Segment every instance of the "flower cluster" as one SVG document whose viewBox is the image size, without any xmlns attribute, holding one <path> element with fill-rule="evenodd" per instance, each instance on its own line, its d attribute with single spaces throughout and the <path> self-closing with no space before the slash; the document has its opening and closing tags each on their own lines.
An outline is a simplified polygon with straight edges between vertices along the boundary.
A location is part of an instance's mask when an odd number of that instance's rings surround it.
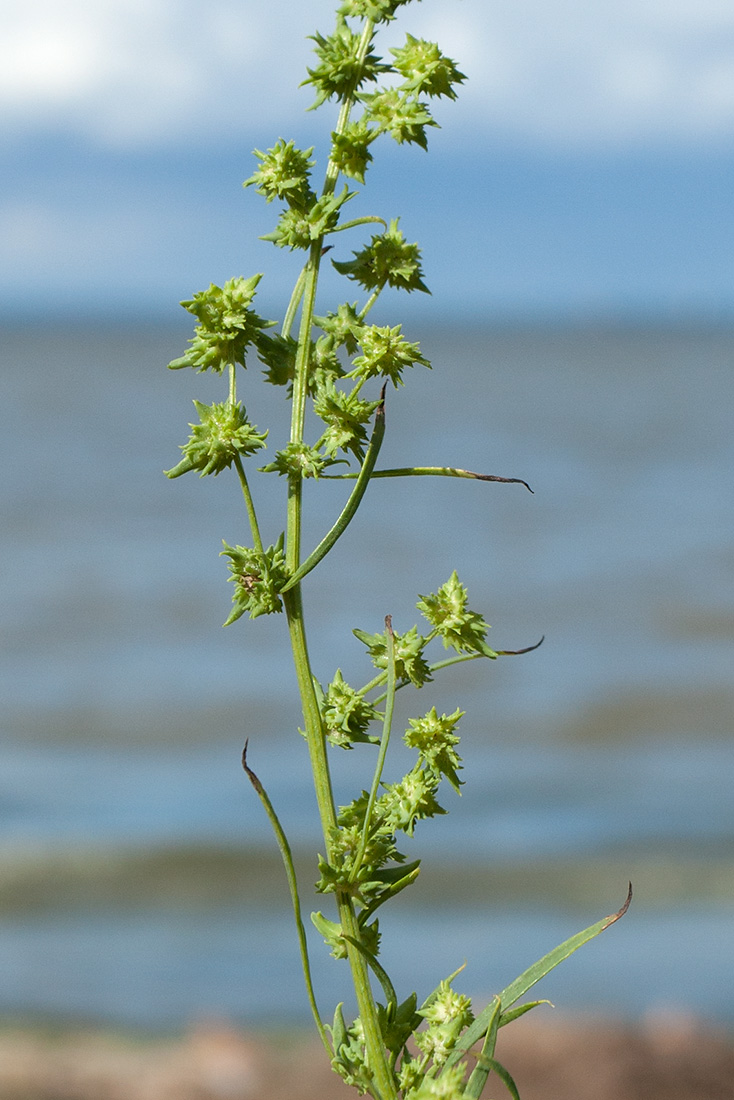
<svg viewBox="0 0 734 1100">
<path fill-rule="evenodd" d="M 337 669 L 334 677 L 328 688 L 322 704 L 322 715 L 326 733 L 332 744 L 351 749 L 353 742 L 374 742 L 379 739 L 366 734 L 369 724 L 381 716 L 374 706 L 361 694 L 349 685 L 344 679 L 340 669 Z"/>
<path fill-rule="evenodd" d="M 399 227 L 399 219 L 393 219 L 385 233 L 374 235 L 366 247 L 353 253 L 354 259 L 350 261 L 331 261 L 338 272 L 360 284 L 367 291 L 380 291 L 386 286 L 409 291 L 419 290 L 428 293 L 428 287 L 423 283 L 420 251 L 417 244 L 407 242 Z"/>
<path fill-rule="evenodd" d="M 226 402 L 209 406 L 195 400 L 194 404 L 200 417 L 199 425 L 191 424 L 192 432 L 189 442 L 181 446 L 183 457 L 177 466 L 165 473 L 171 479 L 193 470 L 199 470 L 201 476 L 212 474 L 217 475 L 223 470 L 230 467 L 237 457 L 250 455 L 265 447 L 267 432 L 261 433 L 249 422 L 244 407 L 239 403 Z"/>
<path fill-rule="evenodd" d="M 395 632 L 393 636 L 393 646 L 396 678 L 402 682 L 410 682 L 418 689 L 432 678 L 429 667 L 423 655 L 429 639 L 418 633 L 416 625 L 402 634 Z M 371 634 L 355 628 L 353 632 L 357 638 L 367 646 L 372 662 L 377 669 L 388 669 L 388 641 L 386 632 Z"/>
<path fill-rule="evenodd" d="M 258 274 L 247 279 L 241 277 L 229 279 L 222 288 L 212 283 L 207 290 L 195 294 L 192 299 L 181 302 L 182 306 L 199 320 L 190 348 L 184 355 L 169 364 L 170 369 L 192 367 L 201 372 L 210 369 L 220 374 L 227 366 L 238 364 L 245 366 L 245 353 L 248 347 L 257 342 L 263 330 L 275 323 L 261 318 L 250 306 L 262 275 Z"/>
<path fill-rule="evenodd" d="M 264 234 L 261 239 L 269 241 L 282 248 L 309 250 L 312 245 L 334 230 L 337 225 L 341 208 L 345 203 L 355 196 L 355 192 L 350 192 L 346 186 L 339 194 L 327 194 L 313 201 L 307 208 L 291 207 L 282 214 L 275 229 L 270 234 Z"/>
<path fill-rule="evenodd" d="M 328 459 L 319 454 L 317 449 L 306 444 L 293 442 L 288 444 L 281 450 L 276 452 L 274 460 L 263 467 L 259 467 L 260 472 L 274 472 L 292 477 L 307 478 L 316 478 L 330 463 Z"/>
<path fill-rule="evenodd" d="M 262 551 L 240 546 L 231 546 L 224 542 L 224 549 L 221 555 L 229 558 L 230 579 L 235 585 L 232 610 L 224 625 L 228 626 L 247 612 L 253 619 L 261 615 L 274 613 L 282 611 L 282 603 L 278 594 L 287 581 L 288 576 L 283 549 L 283 535 L 276 544 Z"/>
<path fill-rule="evenodd" d="M 402 383 L 402 372 L 405 368 L 419 364 L 430 368 L 430 362 L 421 355 L 419 344 L 407 341 L 402 334 L 402 325 L 393 327 L 363 326 L 359 338 L 362 354 L 353 360 L 353 368 L 349 376 L 364 379 L 375 377 L 389 378 L 396 388 Z"/>
<path fill-rule="evenodd" d="M 467 608 L 467 591 L 454 571 L 448 581 L 434 594 L 421 597 L 417 607 L 433 627 L 435 633 L 441 637 L 446 648 L 451 647 L 459 653 L 478 653 L 490 658 L 496 658 L 498 654 L 487 645 L 485 639 L 489 626 L 481 616 Z"/>
<path fill-rule="evenodd" d="M 257 192 L 265 197 L 268 204 L 276 198 L 284 199 L 290 208 L 303 210 L 309 208 L 315 197 L 310 185 L 310 171 L 316 163 L 310 159 L 313 148 L 303 151 L 297 148 L 293 141 L 286 142 L 280 139 L 274 147 L 265 152 L 256 149 L 253 154 L 258 158 L 260 165 L 256 172 L 243 183 L 243 187 L 255 186 Z"/>
</svg>

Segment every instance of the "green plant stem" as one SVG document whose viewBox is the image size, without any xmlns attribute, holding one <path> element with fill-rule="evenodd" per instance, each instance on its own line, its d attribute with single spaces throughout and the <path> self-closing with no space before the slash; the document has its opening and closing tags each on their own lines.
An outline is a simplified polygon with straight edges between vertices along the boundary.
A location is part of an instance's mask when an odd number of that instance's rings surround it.
<svg viewBox="0 0 734 1100">
<path fill-rule="evenodd" d="M 331 860 L 333 831 L 337 826 L 337 822 L 322 720 L 311 672 L 304 627 L 300 583 L 283 595 L 289 626 L 294 662 L 296 670 L 305 724 L 305 729 L 322 829 L 326 847 L 327 859 Z M 396 1100 L 394 1078 L 389 1066 L 382 1038 L 369 976 L 368 963 L 362 951 L 354 944 L 363 942 L 352 900 L 347 891 L 337 891 L 336 896 L 341 927 L 344 934 L 359 1013 L 363 1026 L 368 1060 L 374 1079 L 377 1100 Z"/>
<path fill-rule="evenodd" d="M 331 835 L 337 824 L 335 806 L 321 714 L 314 686 L 306 638 L 300 584 L 282 595 L 290 633 L 292 650 L 303 714 L 307 742 L 323 836 L 326 847 L 327 859 L 331 860 L 332 842 Z"/>
<path fill-rule="evenodd" d="M 252 536 L 255 549 L 261 554 L 263 553 L 263 545 L 261 537 L 256 513 L 250 489 L 241 458 L 239 455 L 235 455 L 234 464 L 237 471 L 249 519 Z"/>
<path fill-rule="evenodd" d="M 332 835 L 337 825 L 335 806 L 326 750 L 326 741 L 307 648 L 300 583 L 296 583 L 283 597 L 287 617 L 318 807 L 327 855 L 330 860 L 333 847 Z M 367 1059 L 372 1073 L 376 1100 L 396 1100 L 395 1086 L 382 1038 L 366 960 L 362 952 L 351 940 L 361 944 L 362 938 L 352 900 L 347 891 L 337 891 L 336 897 L 342 931 L 345 938 L 359 1013 L 364 1031 Z M 303 441 L 311 350 L 311 334 L 323 241 L 323 236 L 313 242 L 304 272 L 304 287 L 294 376 L 290 441 L 297 444 Z M 300 566 L 302 480 L 298 475 L 289 478 L 287 522 L 286 566 L 293 575 Z M 326 171 L 323 194 L 333 194 L 339 175 L 338 166 L 330 159 Z M 342 134 L 347 126 L 354 97 L 350 95 L 342 104 L 335 133 Z M 373 32 L 373 22 L 366 19 L 360 43 L 361 59 L 366 58 Z"/>
<path fill-rule="evenodd" d="M 272 825 L 284 864 L 293 907 L 308 998 L 314 1020 L 322 1042 L 330 1058 L 333 1053 L 327 1032 L 320 1015 L 314 993 L 305 929 L 301 914 L 300 899 L 294 863 L 290 846 L 282 826 L 269 797 L 258 777 L 247 764 L 247 744 L 246 742 L 242 757 L 242 765 L 258 796 Z"/>
<path fill-rule="evenodd" d="M 385 621 L 387 642 L 387 683 L 386 702 L 380 747 L 365 815 L 359 850 L 350 877 L 352 883 L 357 880 L 369 838 L 372 815 L 378 792 L 390 739 L 396 686 L 395 679 L 395 663 L 394 640 L 391 617 L 387 616 Z"/>
<path fill-rule="evenodd" d="M 293 389 L 290 442 L 296 444 L 303 442 L 306 403 L 308 392 L 308 375 L 310 363 L 311 339 L 315 301 L 321 255 L 321 238 L 313 243 L 305 270 L 303 301 L 295 365 L 295 373 Z M 295 573 L 300 563 L 302 481 L 299 474 L 289 477 L 287 512 L 286 563 L 290 573 Z"/>
<path fill-rule="evenodd" d="M 414 476 L 440 476 L 462 478 L 503 483 L 522 484 L 531 492 L 530 486 L 523 479 L 502 477 L 494 475 L 488 475 L 458 468 L 446 467 L 404 467 L 373 471 L 371 478 L 384 478 Z M 321 474 L 321 479 L 340 480 L 354 479 L 359 476 L 359 472 L 351 471 L 339 475 Z"/>
<path fill-rule="evenodd" d="M 429 674 L 456 664 L 479 659 L 488 659 L 488 653 L 475 652 L 467 654 L 457 655 L 429 665 Z M 545 636 L 542 636 L 538 643 L 518 650 L 510 651 L 499 650 L 494 652 L 495 657 L 523 655 L 537 649 L 543 643 Z M 380 673 L 356 693 L 361 696 L 367 695 L 370 691 L 387 681 L 387 671 Z M 375 707 L 385 700 L 388 693 L 384 693 L 373 700 Z M 408 685 L 411 681 L 406 679 L 396 684 L 396 691 Z"/>
<path fill-rule="evenodd" d="M 326 556 L 351 521 L 357 510 L 369 483 L 372 470 L 377 459 L 384 435 L 385 424 L 384 396 L 386 387 L 383 387 L 380 403 L 376 411 L 375 424 L 371 440 L 355 486 L 335 524 L 302 565 L 297 568 L 287 583 L 280 591 L 284 593 L 297 584 Z"/>
<path fill-rule="evenodd" d="M 384 284 L 373 291 L 373 292 L 358 315 L 360 321 L 364 320 L 368 313 L 376 302 L 384 286 Z"/>
<path fill-rule="evenodd" d="M 303 295 L 306 273 L 306 267 L 303 268 L 299 275 L 290 299 L 283 322 L 281 330 L 281 336 L 288 337 L 300 303 Z"/>
</svg>

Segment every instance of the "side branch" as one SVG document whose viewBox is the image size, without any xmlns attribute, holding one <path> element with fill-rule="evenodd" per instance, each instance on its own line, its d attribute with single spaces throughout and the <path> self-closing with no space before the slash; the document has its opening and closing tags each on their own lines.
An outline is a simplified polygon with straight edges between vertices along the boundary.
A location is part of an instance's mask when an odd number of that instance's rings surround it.
<svg viewBox="0 0 734 1100">
<path fill-rule="evenodd" d="M 330 1058 L 333 1054 L 326 1029 L 321 1019 L 314 993 L 305 931 L 301 914 L 299 893 L 291 849 L 279 819 L 260 780 L 247 763 L 247 741 L 242 752 L 242 766 L 258 796 L 263 806 L 273 828 L 284 864 L 291 897 L 299 941 L 302 965 L 308 998 L 314 1020 L 321 1039 Z"/>
<path fill-rule="evenodd" d="M 435 466 L 437 467 L 407 467 L 373 471 L 371 477 L 376 478 L 381 478 L 411 476 L 440 476 L 472 479 L 490 482 L 521 484 L 530 492 L 534 492 L 524 479 L 483 474 L 459 468 Z M 350 472 L 339 475 L 320 475 L 324 479 L 353 479 L 359 476 L 356 472 Z"/>
<path fill-rule="evenodd" d="M 385 428 L 385 385 L 382 390 L 380 403 L 376 411 L 374 428 L 364 461 L 358 475 L 356 484 L 335 524 L 310 555 L 294 573 L 280 591 L 286 592 L 300 582 L 328 553 L 354 517 L 371 478 L 384 436 Z"/>
</svg>

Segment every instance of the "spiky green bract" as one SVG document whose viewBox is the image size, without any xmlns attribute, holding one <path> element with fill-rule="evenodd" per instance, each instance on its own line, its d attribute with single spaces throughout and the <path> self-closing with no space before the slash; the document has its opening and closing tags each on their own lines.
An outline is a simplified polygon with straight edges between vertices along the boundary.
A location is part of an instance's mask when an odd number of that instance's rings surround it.
<svg viewBox="0 0 734 1100">
<path fill-rule="evenodd" d="M 260 167 L 243 183 L 243 187 L 255 186 L 257 192 L 265 197 L 268 204 L 277 198 L 285 200 L 289 207 L 299 210 L 307 209 L 314 201 L 315 195 L 310 186 L 310 170 L 316 163 L 310 159 L 313 148 L 303 151 L 297 148 L 293 141 L 286 142 L 280 139 L 275 146 L 263 153 L 259 150 L 254 150 L 254 154 L 260 162 Z"/>
<path fill-rule="evenodd" d="M 446 648 L 452 647 L 459 653 L 479 653 L 491 658 L 497 657 L 497 653 L 486 644 L 485 639 L 489 626 L 481 616 L 467 608 L 467 591 L 454 571 L 448 581 L 440 587 L 437 593 L 421 597 L 417 607 L 442 639 Z"/>
<path fill-rule="evenodd" d="M 363 400 L 355 393 L 347 393 L 337 388 L 332 379 L 327 377 L 318 387 L 314 401 L 314 411 L 328 427 L 320 442 L 326 455 L 333 457 L 340 451 L 352 452 L 361 462 L 364 454 L 364 445 L 367 440 L 367 426 L 372 415 L 381 402 Z"/>
<path fill-rule="evenodd" d="M 363 906 L 373 901 L 385 890 L 385 874 L 382 870 L 389 863 L 403 863 L 405 858 L 397 849 L 394 836 L 395 828 L 386 820 L 381 808 L 373 813 L 370 835 L 363 854 L 361 865 L 355 876 L 355 860 L 360 850 L 369 795 L 363 790 L 361 795 L 346 806 L 340 807 L 337 819 L 337 826 L 331 836 L 331 863 L 321 858 L 319 862 L 321 877 L 317 885 L 319 892 L 331 892 L 337 889 L 345 889 L 358 896 Z"/>
<path fill-rule="evenodd" d="M 465 713 L 459 709 L 449 716 L 444 714 L 439 718 L 434 706 L 423 718 L 409 720 L 410 727 L 403 736 L 406 745 L 418 749 L 420 756 L 426 767 L 437 775 L 446 777 L 458 794 L 461 783 L 457 775 L 457 770 L 461 768 L 461 759 L 454 747 L 459 744 L 460 738 L 455 732 L 458 723 Z"/>
<path fill-rule="evenodd" d="M 352 355 L 356 352 L 362 331 L 365 327 L 357 312 L 357 303 L 344 303 L 338 306 L 336 313 L 329 312 L 325 317 L 314 316 L 314 323 L 323 330 L 324 336 L 319 340 L 332 352 L 341 347 L 345 348 L 348 354 Z"/>
<path fill-rule="evenodd" d="M 346 17 L 369 19 L 376 23 L 391 21 L 394 17 L 394 12 L 402 5 L 411 2 L 411 0 L 345 0 L 338 10 L 339 14 Z"/>
<path fill-rule="evenodd" d="M 333 1024 L 330 1028 L 334 1053 L 331 1063 L 334 1070 L 350 1087 L 355 1087 L 361 1095 L 371 1090 L 373 1085 L 373 1077 L 367 1062 L 364 1028 L 360 1019 L 356 1019 L 348 1028 L 345 1022 L 341 1003 L 336 1008 Z"/>
<path fill-rule="evenodd" d="M 330 948 L 331 956 L 338 959 L 347 957 L 347 949 L 341 925 L 327 918 L 320 912 L 313 912 L 311 916 L 312 923 L 323 937 L 325 942 Z M 363 946 L 375 957 L 379 951 L 379 939 L 378 922 L 374 921 L 372 925 L 363 929 Z"/>
<path fill-rule="evenodd" d="M 266 465 L 258 468 L 260 472 L 275 472 L 280 475 L 295 476 L 303 478 L 317 478 L 324 469 L 333 464 L 333 461 L 320 455 L 317 448 L 311 447 L 304 443 L 288 443 L 286 447 L 276 453 L 273 461 Z"/>
<path fill-rule="evenodd" d="M 209 406 L 193 400 L 200 418 L 200 425 L 190 424 L 192 431 L 189 441 L 180 448 L 184 456 L 177 466 L 166 472 L 166 476 L 172 479 L 192 470 L 199 470 L 202 477 L 209 474 L 218 475 L 223 469 L 231 467 L 236 455 L 245 456 L 253 454 L 266 446 L 267 431 L 260 433 L 248 420 L 245 409 L 240 403 L 226 402 Z"/>
<path fill-rule="evenodd" d="M 408 243 L 399 228 L 399 218 L 390 222 L 388 230 L 383 233 L 373 236 L 369 244 L 359 252 L 353 252 L 355 259 L 350 261 L 331 261 L 337 271 L 360 284 L 367 291 L 380 290 L 385 286 L 412 291 L 417 290 L 430 293 L 422 280 L 421 257 L 417 243 Z"/>
<path fill-rule="evenodd" d="M 364 184 L 366 169 L 373 159 L 368 147 L 379 135 L 379 129 L 370 128 L 365 118 L 349 122 L 341 133 L 332 132 L 331 160 L 341 173 L 350 178 L 356 179 L 360 184 Z"/>
<path fill-rule="evenodd" d="M 406 34 L 406 43 L 404 47 L 390 50 L 394 58 L 393 67 L 405 77 L 406 81 L 401 88 L 434 97 L 443 96 L 456 100 L 456 93 L 453 88 L 453 84 L 461 84 L 466 80 L 466 76 L 460 72 L 453 61 L 442 54 L 437 44 Z"/>
<path fill-rule="evenodd" d="M 417 627 L 413 627 L 403 634 L 394 633 L 394 650 L 396 678 L 400 681 L 410 681 L 417 689 L 432 679 L 428 665 L 422 655 L 427 642 L 426 638 L 418 634 Z M 371 634 L 355 628 L 353 634 L 368 647 L 370 658 L 377 669 L 386 669 L 388 664 L 388 644 L 386 632 Z"/>
<path fill-rule="evenodd" d="M 361 35 L 351 31 L 345 19 L 339 16 L 335 32 L 326 38 L 318 32 L 310 38 L 316 43 L 314 51 L 320 59 L 320 64 L 307 70 L 309 75 L 302 85 L 312 84 L 316 91 L 316 98 L 310 109 L 316 108 L 333 96 L 342 102 L 348 100 L 366 81 L 374 82 L 381 73 L 389 72 L 391 67 L 376 56 L 370 45 L 363 59 L 360 55 Z"/>
<path fill-rule="evenodd" d="M 375 707 L 370 703 L 344 680 L 341 672 L 338 668 L 327 690 L 322 709 L 322 716 L 326 733 L 331 743 L 350 750 L 353 742 L 378 742 L 379 738 L 367 735 L 367 729 L 370 723 L 382 717 Z"/>
<path fill-rule="evenodd" d="M 464 1083 L 465 1069 L 462 1064 L 458 1064 L 445 1070 L 438 1079 L 427 1076 L 423 1077 L 419 1084 L 413 1088 L 404 1089 L 402 1095 L 404 1100 L 464 1100 Z M 412 1067 L 415 1076 L 415 1067 L 405 1066 L 401 1067 L 400 1079 L 402 1085 L 403 1077 L 410 1079 Z"/>
<path fill-rule="evenodd" d="M 420 364 L 430 369 L 430 362 L 421 355 L 419 344 L 407 341 L 402 334 L 402 325 L 391 327 L 366 326 L 362 329 L 359 339 L 363 354 L 353 360 L 353 369 L 349 373 L 351 377 L 368 378 L 379 376 L 390 379 L 396 388 L 402 384 L 402 372 L 405 368 Z"/>
<path fill-rule="evenodd" d="M 405 744 L 418 750 L 418 761 L 398 783 L 383 783 L 384 791 L 372 806 L 367 843 L 363 843 L 370 798 L 366 790 L 348 805 L 340 807 L 336 826 L 331 835 L 331 860 L 319 859 L 321 877 L 316 887 L 322 892 L 345 890 L 351 893 L 364 908 L 363 917 L 371 915 L 379 905 L 415 879 L 418 863 L 404 867 L 405 857 L 397 848 L 396 833 L 412 836 L 418 821 L 446 813 L 435 797 L 444 776 L 458 793 L 460 783 L 457 774 L 461 761 L 456 749 L 459 739 L 455 731 L 463 712 L 458 710 L 450 716 L 439 717 L 433 707 L 424 717 L 411 720 L 405 735 Z M 330 735 L 338 720 L 342 723 L 343 736 L 350 740 L 368 740 L 364 733 L 370 720 L 378 716 L 345 682 L 338 670 L 322 706 L 322 715 Z M 374 940 L 373 954 L 377 955 L 378 931 L 376 923 L 368 928 Z M 360 916 L 360 928 L 365 923 Z"/>
<path fill-rule="evenodd" d="M 309 391 L 312 397 L 319 393 L 328 380 L 332 381 L 344 376 L 344 369 L 337 354 L 338 350 L 331 337 L 324 335 L 317 340 L 312 346 L 309 379 Z"/>
<path fill-rule="evenodd" d="M 219 373 L 232 364 L 245 365 L 245 352 L 248 347 L 256 343 L 263 330 L 275 323 L 260 317 L 250 306 L 262 275 L 258 274 L 247 279 L 240 277 L 229 279 L 222 288 L 212 283 L 206 291 L 196 293 L 192 299 L 180 302 L 184 308 L 199 319 L 190 348 L 182 357 L 169 363 L 170 370 L 192 367 L 201 372 L 210 369 Z"/>
<path fill-rule="evenodd" d="M 349 192 L 346 185 L 339 194 L 326 194 L 303 209 L 292 207 L 283 212 L 275 229 L 271 233 L 263 235 L 260 239 L 274 243 L 277 247 L 308 250 L 313 242 L 322 238 L 336 227 L 342 205 L 353 197 L 357 192 Z"/>
<path fill-rule="evenodd" d="M 451 979 L 444 979 L 439 985 L 420 1010 L 418 1014 L 428 1021 L 428 1027 L 414 1035 L 415 1042 L 419 1049 L 432 1060 L 435 1067 L 439 1067 L 444 1063 L 464 1029 L 472 1023 L 474 1018 L 470 997 L 457 993 L 451 988 Z"/>
<path fill-rule="evenodd" d="M 391 1001 L 386 1008 L 378 1003 L 378 1015 L 380 1022 L 380 1029 L 385 1045 L 390 1052 L 396 1055 L 400 1053 L 411 1036 L 422 1021 L 416 1010 L 417 1004 L 417 993 L 412 993 L 400 1004 Z"/>
<path fill-rule="evenodd" d="M 385 784 L 385 793 L 376 801 L 376 814 L 382 817 L 385 829 L 402 832 L 409 836 L 413 836 L 416 824 L 420 820 L 442 815 L 446 813 L 435 797 L 441 778 L 431 769 L 419 763 L 399 782 L 392 784 Z"/>
<path fill-rule="evenodd" d="M 291 337 L 275 333 L 271 334 L 261 333 L 256 342 L 257 351 L 260 359 L 265 366 L 264 377 L 270 384 L 282 386 L 292 383 L 295 373 L 295 360 L 298 343 Z"/>
<path fill-rule="evenodd" d="M 426 151 L 427 141 L 426 126 L 438 127 L 426 103 L 422 102 L 414 93 L 395 88 L 391 88 L 363 96 L 366 115 L 380 133 L 388 133 L 399 144 L 417 144 Z"/>
<path fill-rule="evenodd" d="M 282 533 L 276 544 L 261 552 L 255 549 L 239 546 L 231 546 L 223 541 L 224 548 L 220 556 L 229 557 L 230 581 L 234 582 L 233 608 L 224 625 L 228 626 L 247 612 L 253 619 L 261 615 L 282 612 L 282 603 L 278 594 L 288 577 L 283 549 L 284 538 Z"/>
</svg>

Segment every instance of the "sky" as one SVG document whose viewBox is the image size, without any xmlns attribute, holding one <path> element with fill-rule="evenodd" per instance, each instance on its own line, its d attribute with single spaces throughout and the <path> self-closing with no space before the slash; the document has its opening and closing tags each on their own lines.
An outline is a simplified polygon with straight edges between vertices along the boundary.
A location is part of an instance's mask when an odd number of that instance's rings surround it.
<svg viewBox="0 0 734 1100">
<path fill-rule="evenodd" d="M 734 3 L 724 0 L 425 0 L 407 5 L 382 38 L 382 51 L 402 42 L 405 32 L 437 41 L 468 77 L 456 103 L 439 103 L 429 153 L 380 143 L 366 196 L 354 200 L 353 210 L 401 217 L 404 231 L 422 244 L 433 311 L 498 318 L 565 316 L 729 317 L 734 314 Z M 254 239 L 271 228 L 277 211 L 240 186 L 253 169 L 251 150 L 290 136 L 320 152 L 336 117 L 332 104 L 309 114 L 310 90 L 298 87 L 311 58 L 307 35 L 332 28 L 332 0 L 207 0 L 0 0 L 0 299 L 4 317 L 25 319 L 88 314 L 173 316 L 177 301 L 213 281 L 264 270 L 263 296 L 272 309 L 287 290 L 299 260 Z M 338 243 L 346 258 L 361 240 L 344 236 Z"/>
</svg>

